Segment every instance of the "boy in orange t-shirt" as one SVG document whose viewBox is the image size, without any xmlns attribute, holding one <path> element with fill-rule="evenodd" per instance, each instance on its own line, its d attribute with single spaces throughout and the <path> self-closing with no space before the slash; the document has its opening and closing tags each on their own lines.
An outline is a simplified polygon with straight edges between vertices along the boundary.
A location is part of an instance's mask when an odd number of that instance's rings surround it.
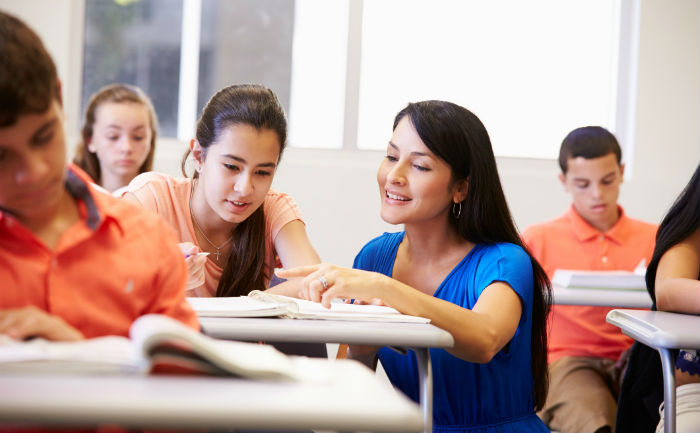
<svg viewBox="0 0 700 433">
<path fill-rule="evenodd" d="M 183 297 L 187 275 L 184 261 L 172 232 L 162 221 L 140 209 L 96 190 L 85 173 L 73 165 L 66 166 L 66 152 L 60 84 L 53 61 L 36 34 L 21 21 L 0 11 L 0 150 L 0 318 L 0 333 L 19 339 L 41 337 L 52 340 L 73 340 L 108 335 L 127 335 L 131 323 L 141 315 L 152 313 L 168 315 L 198 330 L 197 317 Z"/>
<path fill-rule="evenodd" d="M 654 247 L 656 226 L 627 217 L 617 202 L 624 171 L 619 143 L 611 133 L 600 127 L 583 127 L 571 131 L 563 141 L 560 149 L 559 162 L 562 171 L 559 178 L 566 191 L 572 195 L 573 203 L 565 214 L 556 219 L 528 227 L 523 233 L 523 239 L 551 279 L 556 269 L 601 270 L 633 270 L 641 260 L 649 261 Z M 545 408 L 538 414 L 551 429 L 569 433 L 614 431 L 622 354 L 631 346 L 632 340 L 604 320 L 611 308 L 603 307 L 554 305 L 551 310 L 548 337 L 550 380 L 549 392 Z"/>
</svg>

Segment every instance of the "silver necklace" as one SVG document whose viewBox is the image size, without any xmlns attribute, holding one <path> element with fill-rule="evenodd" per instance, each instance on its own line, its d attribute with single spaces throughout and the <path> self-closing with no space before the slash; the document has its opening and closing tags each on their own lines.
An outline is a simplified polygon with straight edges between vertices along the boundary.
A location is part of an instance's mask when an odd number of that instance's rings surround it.
<svg viewBox="0 0 700 433">
<path fill-rule="evenodd" d="M 233 238 L 232 234 L 225 242 L 218 246 L 213 243 L 206 235 L 199 225 L 195 217 L 192 207 L 192 203 L 194 195 L 194 183 L 193 183 L 191 195 L 189 204 L 189 208 L 192 220 L 196 229 L 204 238 L 210 245 L 216 249 L 215 255 L 216 257 L 216 261 L 218 262 L 220 258 L 220 249 L 222 248 L 231 242 Z"/>
</svg>

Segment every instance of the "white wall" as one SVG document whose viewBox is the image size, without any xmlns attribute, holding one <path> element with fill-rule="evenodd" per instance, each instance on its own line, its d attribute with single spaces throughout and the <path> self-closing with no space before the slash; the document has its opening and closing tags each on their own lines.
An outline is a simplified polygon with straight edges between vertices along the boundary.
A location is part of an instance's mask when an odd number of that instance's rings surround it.
<svg viewBox="0 0 700 433">
<path fill-rule="evenodd" d="M 657 223 L 700 161 L 700 0 L 641 0 L 639 50 L 634 109 L 634 150 L 626 155 L 629 166 L 620 201 L 631 216 Z M 399 230 L 382 222 L 378 216 L 379 200 L 375 178 L 376 169 L 383 156 L 382 152 L 360 152 L 288 149 L 275 181 L 275 187 L 291 194 L 297 201 L 305 217 L 310 237 L 324 260 L 350 265 L 355 254 L 366 241 L 386 230 Z M 73 143 L 77 137 L 80 75 L 80 37 L 77 29 L 83 13 L 81 2 L 66 0 L 0 0 L 0 8 L 17 14 L 29 22 L 45 40 L 56 61 L 64 86 L 69 134 Z M 532 223 L 557 216 L 568 206 L 569 200 L 556 179 L 558 168 L 555 161 L 502 158 L 497 163 L 507 197 L 517 224 L 521 229 Z M 159 144 L 155 169 L 179 175 L 179 158 L 186 144 L 163 140 Z"/>
<path fill-rule="evenodd" d="M 24 20 L 41 38 L 48 51 L 52 54 L 63 89 L 64 106 L 69 134 L 76 137 L 80 120 L 80 87 L 82 72 L 82 47 L 78 41 L 82 41 L 82 22 L 84 18 L 84 3 L 80 1 L 64 0 L 0 0 L 0 10 L 13 14 Z"/>
</svg>

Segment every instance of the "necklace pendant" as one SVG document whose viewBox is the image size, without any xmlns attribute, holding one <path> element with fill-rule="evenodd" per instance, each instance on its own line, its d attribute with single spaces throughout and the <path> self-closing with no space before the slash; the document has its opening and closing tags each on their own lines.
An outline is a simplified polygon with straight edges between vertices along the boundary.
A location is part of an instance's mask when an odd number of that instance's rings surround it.
<svg viewBox="0 0 700 433">
<path fill-rule="evenodd" d="M 220 251 L 218 247 L 215 254 L 217 262 L 219 261 L 220 257 Z"/>
</svg>

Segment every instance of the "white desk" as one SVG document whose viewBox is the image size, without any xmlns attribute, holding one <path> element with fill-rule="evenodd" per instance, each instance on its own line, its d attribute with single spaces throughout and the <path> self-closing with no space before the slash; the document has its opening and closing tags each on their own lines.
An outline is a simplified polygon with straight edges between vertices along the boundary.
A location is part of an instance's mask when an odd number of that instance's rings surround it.
<svg viewBox="0 0 700 433">
<path fill-rule="evenodd" d="M 345 360 L 333 362 L 324 360 L 320 370 L 329 369 L 333 379 L 314 382 L 270 382 L 228 378 L 160 376 L 67 376 L 41 374 L 29 375 L 0 375 L 0 429 L 15 427 L 93 428 L 106 424 L 115 424 L 136 429 L 257 429 L 273 431 L 310 430 L 397 432 L 420 432 L 424 429 L 420 407 L 376 377 L 373 372 L 357 362 Z"/>
<path fill-rule="evenodd" d="M 647 291 L 633 290 L 590 289 L 553 287 L 552 291 L 553 299 L 553 304 L 562 305 L 582 305 L 612 307 L 625 308 L 643 308 L 647 309 L 651 307 L 652 303 L 651 299 Z"/>
<path fill-rule="evenodd" d="M 700 349 L 700 316 L 653 311 L 625 310 L 615 310 L 609 311 L 606 321 L 621 328 L 622 332 L 640 342 L 659 351 L 661 359 L 664 384 L 664 432 L 675 432 L 676 398 L 674 360 L 671 355 L 671 349 Z"/>
<path fill-rule="evenodd" d="M 321 343 L 336 343 L 404 347 L 412 349 L 416 354 L 420 378 L 420 399 L 426 431 L 432 432 L 432 375 L 429 348 L 450 348 L 455 344 L 451 333 L 429 324 L 350 321 L 312 320 L 267 318 L 211 318 L 199 317 L 204 333 L 215 338 L 250 341 Z"/>
</svg>

